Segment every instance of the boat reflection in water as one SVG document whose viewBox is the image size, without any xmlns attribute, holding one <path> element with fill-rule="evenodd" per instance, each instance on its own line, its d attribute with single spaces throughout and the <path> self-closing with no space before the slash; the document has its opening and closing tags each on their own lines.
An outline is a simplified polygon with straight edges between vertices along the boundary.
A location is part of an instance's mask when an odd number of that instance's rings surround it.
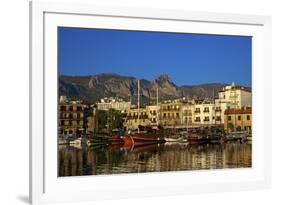
<svg viewBox="0 0 281 205">
<path fill-rule="evenodd" d="M 93 175 L 131 173 L 155 172 L 193 170 L 208 169 L 236 168 L 251 167 L 252 163 L 251 155 L 252 153 L 252 147 L 250 143 L 229 142 L 225 144 L 200 144 L 174 143 L 139 145 L 126 146 L 114 145 L 97 145 L 89 147 L 85 146 L 86 147 L 63 146 L 59 145 L 59 168 L 58 172 L 59 176 L 70 176 Z"/>
</svg>

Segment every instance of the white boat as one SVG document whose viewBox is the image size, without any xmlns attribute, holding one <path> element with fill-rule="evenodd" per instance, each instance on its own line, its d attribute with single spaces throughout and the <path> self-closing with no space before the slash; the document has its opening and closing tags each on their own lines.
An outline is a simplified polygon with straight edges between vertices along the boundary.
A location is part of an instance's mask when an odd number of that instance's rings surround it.
<svg viewBox="0 0 281 205">
<path fill-rule="evenodd" d="M 166 142 L 183 142 L 183 138 L 181 137 L 176 137 L 178 138 L 172 137 L 166 137 L 164 138 Z"/>
<path fill-rule="evenodd" d="M 69 144 L 74 145 L 81 145 L 82 138 L 80 138 L 70 141 L 69 140 Z"/>
</svg>

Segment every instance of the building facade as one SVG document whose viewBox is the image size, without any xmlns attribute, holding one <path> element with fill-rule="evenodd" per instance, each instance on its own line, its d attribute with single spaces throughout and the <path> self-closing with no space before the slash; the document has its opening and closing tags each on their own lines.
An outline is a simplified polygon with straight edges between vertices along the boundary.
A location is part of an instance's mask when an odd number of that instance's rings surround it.
<svg viewBox="0 0 281 205">
<path fill-rule="evenodd" d="M 240 109 L 243 107 L 252 107 L 252 94 L 250 90 L 242 86 L 236 86 L 233 82 L 232 85 L 225 86 L 218 94 L 218 98 L 215 101 L 216 120 L 217 122 L 221 121 L 221 124 L 224 124 L 225 122 L 224 114 L 226 110 L 232 108 L 236 109 Z"/>
<path fill-rule="evenodd" d="M 205 125 L 211 125 L 215 124 L 215 117 L 214 112 L 215 106 L 214 108 L 214 103 L 206 101 L 204 101 L 202 102 L 196 103 L 194 106 L 194 124 Z"/>
<path fill-rule="evenodd" d="M 150 121 L 150 125 L 153 126 L 157 126 L 159 123 L 159 106 L 155 105 L 149 105 L 147 106 L 146 107 L 147 113 L 149 121 Z"/>
<path fill-rule="evenodd" d="M 252 109 L 249 107 L 244 107 L 237 109 L 233 108 L 227 109 L 224 114 L 224 127 L 227 132 L 244 131 L 248 132 L 246 133 L 251 133 L 252 131 Z"/>
<path fill-rule="evenodd" d="M 69 102 L 71 103 L 65 102 L 61 102 L 59 105 L 58 116 L 59 114 L 58 123 L 58 128 L 59 134 L 74 134 L 79 135 L 83 133 L 85 129 L 84 120 L 84 113 L 85 105 L 84 105 L 79 102 Z"/>
<path fill-rule="evenodd" d="M 194 124 L 194 109 L 195 107 L 193 103 L 189 102 L 184 102 L 186 103 L 182 103 L 181 109 L 182 115 L 182 124 L 187 125 L 187 126 L 190 125 Z"/>
<path fill-rule="evenodd" d="M 181 125 L 182 123 L 182 102 L 172 101 L 164 103 L 163 102 L 160 106 L 159 120 L 161 125 L 166 126 L 174 126 Z"/>
<path fill-rule="evenodd" d="M 146 126 L 151 124 L 148 114 L 147 109 L 145 108 L 139 108 L 141 109 L 136 108 L 132 108 L 127 112 L 127 116 L 124 123 L 124 128 L 125 126 L 126 130 L 137 130 L 139 126 L 139 125 Z"/>
<path fill-rule="evenodd" d="M 113 109 L 118 110 L 124 113 L 128 111 L 129 110 L 131 106 L 131 102 L 127 102 L 122 100 L 123 99 L 115 98 L 103 98 L 99 103 L 98 101 L 97 106 L 98 110 L 102 110 L 107 111 L 110 109 Z"/>
</svg>

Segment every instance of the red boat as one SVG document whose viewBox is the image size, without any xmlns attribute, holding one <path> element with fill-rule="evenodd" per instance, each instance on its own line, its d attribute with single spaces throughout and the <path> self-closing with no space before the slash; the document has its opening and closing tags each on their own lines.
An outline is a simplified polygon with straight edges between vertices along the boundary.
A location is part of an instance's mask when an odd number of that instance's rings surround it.
<svg viewBox="0 0 281 205">
<path fill-rule="evenodd" d="M 188 135 L 188 139 L 187 137 L 189 143 L 191 144 L 195 144 L 199 143 L 197 144 L 206 143 L 207 141 L 207 139 L 202 135 L 200 134 L 202 133 L 198 133 L 198 129 L 196 132 L 196 130 L 192 130 Z"/>
<path fill-rule="evenodd" d="M 123 139 L 119 136 L 110 136 L 108 139 L 108 143 L 111 144 L 123 144 L 124 143 Z"/>
<path fill-rule="evenodd" d="M 164 140 L 159 138 L 155 138 L 154 136 L 154 138 L 150 137 L 142 136 L 142 134 L 135 134 L 131 135 L 123 136 L 122 139 L 124 142 L 124 146 L 131 146 L 133 144 L 153 144 L 162 143 L 166 141 Z"/>
</svg>

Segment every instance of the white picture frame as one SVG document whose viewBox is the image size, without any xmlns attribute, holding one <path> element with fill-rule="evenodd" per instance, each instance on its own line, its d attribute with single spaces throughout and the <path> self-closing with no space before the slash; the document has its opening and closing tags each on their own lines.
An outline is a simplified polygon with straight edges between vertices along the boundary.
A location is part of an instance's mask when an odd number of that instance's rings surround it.
<svg viewBox="0 0 281 205">
<path fill-rule="evenodd" d="M 43 2 L 30 2 L 30 9 L 30 138 L 30 203 L 39 204 L 54 202 L 67 202 L 138 197 L 172 195 L 226 191 L 236 191 L 254 189 L 267 188 L 271 187 L 271 18 L 264 16 L 228 14 L 171 10 L 130 8 L 101 6 L 86 4 Z M 56 30 L 58 26 L 113 28 L 124 29 L 197 33 L 231 35 L 248 35 L 253 36 L 253 68 L 253 136 L 256 136 L 253 143 L 253 167 L 248 169 L 212 170 L 176 172 L 154 173 L 107 176 L 96 176 L 61 178 L 57 177 L 56 127 L 57 85 L 57 71 Z"/>
</svg>

